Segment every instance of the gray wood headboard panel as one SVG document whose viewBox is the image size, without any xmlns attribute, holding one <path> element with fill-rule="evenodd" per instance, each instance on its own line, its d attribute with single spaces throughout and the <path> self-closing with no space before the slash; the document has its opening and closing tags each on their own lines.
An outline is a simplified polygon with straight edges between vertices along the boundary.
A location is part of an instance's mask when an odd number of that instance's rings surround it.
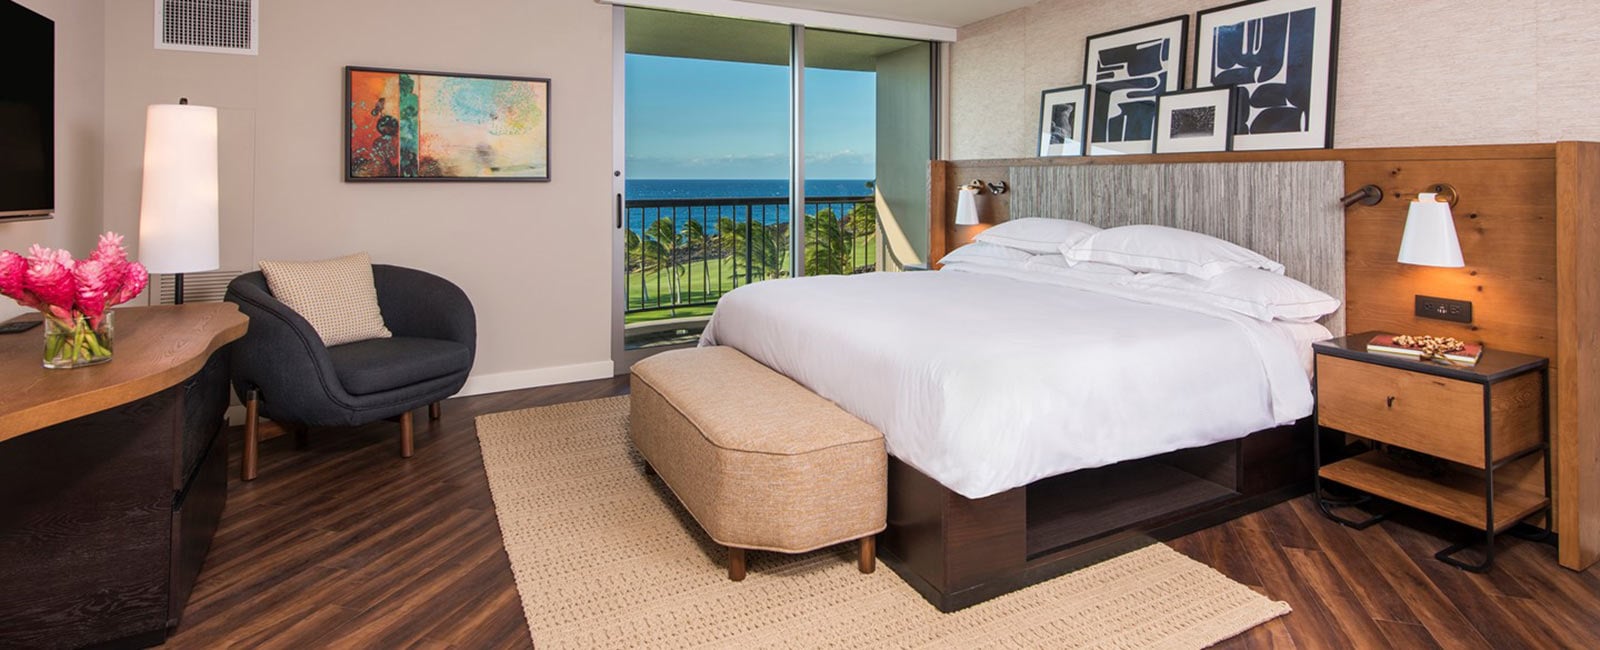
<svg viewBox="0 0 1600 650">
<path fill-rule="evenodd" d="M 1344 212 L 1337 198 L 1344 194 L 1344 163 L 1340 161 L 1225 163 L 1031 166 L 1016 166 L 1008 169 L 1013 186 L 1009 209 L 1010 219 L 1033 217 L 1073 219 L 1104 227 L 1138 224 L 1163 225 L 1207 234 L 1252 249 L 1285 265 L 1287 274 L 1338 298 L 1345 299 L 1345 253 Z M 1344 308 L 1321 321 L 1338 336 L 1344 334 Z"/>
</svg>

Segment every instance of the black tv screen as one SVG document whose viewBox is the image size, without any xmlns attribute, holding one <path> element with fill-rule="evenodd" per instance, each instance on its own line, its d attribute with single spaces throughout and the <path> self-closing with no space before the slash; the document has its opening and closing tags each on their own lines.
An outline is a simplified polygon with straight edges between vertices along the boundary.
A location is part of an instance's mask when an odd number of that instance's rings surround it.
<svg viewBox="0 0 1600 650">
<path fill-rule="evenodd" d="M 0 219 L 50 215 L 54 208 L 54 22 L 10 0 L 0 0 L 0 57 L 6 73 L 0 80 Z"/>
</svg>

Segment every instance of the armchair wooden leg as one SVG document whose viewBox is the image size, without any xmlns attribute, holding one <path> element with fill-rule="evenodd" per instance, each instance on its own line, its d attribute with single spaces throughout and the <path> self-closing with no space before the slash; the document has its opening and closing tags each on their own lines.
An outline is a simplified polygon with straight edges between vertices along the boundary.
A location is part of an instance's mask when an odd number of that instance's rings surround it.
<svg viewBox="0 0 1600 650">
<path fill-rule="evenodd" d="M 864 574 L 872 574 L 875 570 L 875 536 L 868 536 L 860 539 L 858 567 L 859 571 Z"/>
<path fill-rule="evenodd" d="M 745 548 L 728 547 L 728 576 L 731 581 L 742 581 L 746 576 L 746 561 Z"/>
<path fill-rule="evenodd" d="M 257 390 L 253 389 L 248 392 L 246 400 L 246 411 L 245 438 L 241 474 L 242 481 L 252 481 L 257 477 L 258 463 L 259 431 L 259 402 Z"/>
<path fill-rule="evenodd" d="M 435 402 L 429 405 L 429 417 L 431 421 L 439 421 L 442 417 L 442 402 Z"/>
<path fill-rule="evenodd" d="M 408 411 L 400 415 L 401 435 L 401 456 L 404 458 L 410 458 L 413 454 L 413 419 L 412 412 Z"/>
</svg>

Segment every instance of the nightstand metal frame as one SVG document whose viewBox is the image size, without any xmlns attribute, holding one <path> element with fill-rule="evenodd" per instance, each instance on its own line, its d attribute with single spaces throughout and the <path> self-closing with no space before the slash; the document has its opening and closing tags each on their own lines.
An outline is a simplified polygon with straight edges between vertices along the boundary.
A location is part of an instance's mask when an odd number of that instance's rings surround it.
<svg viewBox="0 0 1600 650">
<path fill-rule="evenodd" d="M 1496 462 L 1493 457 L 1493 427 L 1492 390 L 1495 382 L 1483 382 L 1484 454 L 1485 525 L 1482 530 L 1483 561 L 1475 563 L 1466 562 L 1455 556 L 1479 543 L 1473 539 L 1453 544 L 1435 553 L 1435 559 L 1455 567 L 1476 573 L 1485 573 L 1492 567 L 1495 557 L 1494 545 L 1496 536 L 1494 500 L 1495 487 L 1494 476 L 1496 470 L 1536 453 L 1542 453 L 1544 462 L 1543 479 L 1546 504 L 1542 510 L 1545 526 L 1530 536 L 1513 532 L 1518 524 L 1514 523 L 1503 533 L 1534 541 L 1544 541 L 1551 537 L 1553 530 L 1553 510 L 1550 431 L 1552 426 L 1549 402 L 1549 368 L 1547 362 L 1532 371 L 1540 374 L 1541 390 L 1540 395 L 1541 443 Z M 1349 501 L 1330 498 L 1324 490 L 1322 476 L 1322 429 L 1318 412 L 1314 405 L 1312 417 L 1314 464 L 1314 496 L 1319 510 L 1332 521 L 1356 530 L 1365 529 L 1388 518 L 1392 511 L 1374 514 L 1358 521 L 1339 515 L 1335 510 L 1363 505 L 1373 499 L 1369 496 Z"/>
</svg>

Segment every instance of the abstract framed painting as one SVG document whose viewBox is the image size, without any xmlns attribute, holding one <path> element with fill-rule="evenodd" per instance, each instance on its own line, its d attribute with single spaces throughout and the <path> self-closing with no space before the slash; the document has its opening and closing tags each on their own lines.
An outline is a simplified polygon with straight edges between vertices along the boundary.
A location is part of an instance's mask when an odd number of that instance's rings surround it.
<svg viewBox="0 0 1600 650">
<path fill-rule="evenodd" d="M 1214 87 L 1173 92 L 1162 95 L 1158 102 L 1158 115 L 1154 148 L 1156 153 L 1219 152 L 1229 150 L 1232 142 L 1233 132 L 1234 89 L 1230 87 Z"/>
<path fill-rule="evenodd" d="M 549 79 L 352 67 L 344 69 L 345 181 L 507 181 L 537 182 L 550 181 L 550 83 Z"/>
<path fill-rule="evenodd" d="M 1199 12 L 1194 87 L 1234 86 L 1236 110 L 1234 129 L 1234 150 L 1271 150 L 1333 147 L 1333 141 L 1339 0 L 1253 0 Z"/>
<path fill-rule="evenodd" d="M 1092 86 L 1089 155 L 1109 155 L 1151 152 L 1155 130 L 1157 98 L 1164 93 L 1179 90 L 1184 76 L 1190 18 L 1185 15 L 1092 36 L 1086 38 L 1084 82 Z"/>
<path fill-rule="evenodd" d="M 1039 156 L 1080 156 L 1084 154 L 1085 132 L 1089 85 L 1078 85 L 1046 90 L 1041 93 L 1039 131 L 1040 137 Z"/>
</svg>

